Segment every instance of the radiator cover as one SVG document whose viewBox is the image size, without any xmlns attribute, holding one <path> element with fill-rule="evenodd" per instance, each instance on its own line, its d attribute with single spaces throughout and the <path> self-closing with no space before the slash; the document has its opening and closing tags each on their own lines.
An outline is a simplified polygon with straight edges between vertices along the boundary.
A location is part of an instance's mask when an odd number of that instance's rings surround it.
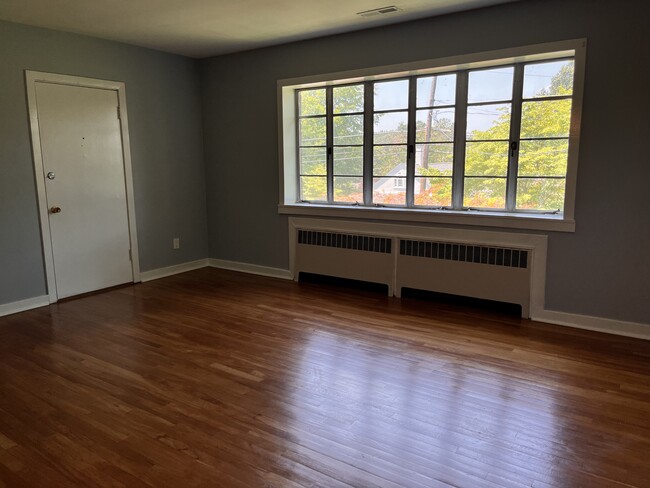
<svg viewBox="0 0 650 488">
<path fill-rule="evenodd" d="M 393 240 L 382 236 L 298 229 L 295 259 L 295 278 L 298 279 L 299 272 L 305 272 L 385 284 L 388 286 L 389 295 L 393 295 L 393 260 Z"/>
<path fill-rule="evenodd" d="M 459 243 L 400 239 L 400 248 L 395 267 L 395 295 L 400 296 L 404 287 L 506 302 L 522 305 L 522 317 L 529 317 L 530 291 L 530 274 L 528 264 L 528 250 Z"/>
<path fill-rule="evenodd" d="M 532 307 L 543 307 L 543 287 L 545 275 L 546 236 L 418 227 L 395 225 L 291 218 L 290 223 L 290 249 L 292 273 L 296 281 L 302 272 L 373 282 L 387 285 L 389 295 L 400 297 L 403 287 L 512 303 L 521 305 L 523 317 L 530 317 Z"/>
</svg>

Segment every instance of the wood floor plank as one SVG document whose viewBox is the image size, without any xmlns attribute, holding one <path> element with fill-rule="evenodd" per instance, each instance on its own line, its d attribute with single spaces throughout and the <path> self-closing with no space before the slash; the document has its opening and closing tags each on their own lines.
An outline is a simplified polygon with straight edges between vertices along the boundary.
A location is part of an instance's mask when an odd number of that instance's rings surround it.
<svg viewBox="0 0 650 488">
<path fill-rule="evenodd" d="M 410 298 L 396 299 L 352 287 L 290 282 L 212 269 L 203 269 L 142 284 L 120 288 L 0 319 L 0 487 L 158 487 L 501 488 L 649 487 L 650 469 L 650 342 L 535 323 L 497 312 Z"/>
</svg>

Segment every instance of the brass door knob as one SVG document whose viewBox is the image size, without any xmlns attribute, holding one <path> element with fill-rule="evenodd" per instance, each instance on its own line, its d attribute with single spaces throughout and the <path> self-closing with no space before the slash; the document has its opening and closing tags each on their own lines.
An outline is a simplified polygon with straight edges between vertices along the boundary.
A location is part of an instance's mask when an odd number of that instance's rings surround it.
<svg viewBox="0 0 650 488">
<path fill-rule="evenodd" d="M 59 213 L 61 212 L 61 208 L 57 206 L 54 206 L 50 208 L 50 213 L 55 214 Z"/>
</svg>

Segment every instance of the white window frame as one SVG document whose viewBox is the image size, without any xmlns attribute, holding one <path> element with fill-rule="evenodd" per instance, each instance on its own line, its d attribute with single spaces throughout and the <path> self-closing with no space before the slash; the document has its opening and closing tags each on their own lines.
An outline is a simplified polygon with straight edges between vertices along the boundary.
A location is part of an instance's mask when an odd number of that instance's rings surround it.
<svg viewBox="0 0 650 488">
<path fill-rule="evenodd" d="M 278 108 L 280 181 L 278 210 L 281 214 L 329 217 L 362 218 L 383 220 L 438 223 L 571 232 L 575 231 L 575 199 L 586 53 L 586 39 L 576 39 L 424 61 L 282 80 L 278 81 Z M 334 205 L 300 202 L 298 175 L 297 137 L 296 130 L 297 112 L 295 92 L 300 89 L 371 81 L 489 67 L 526 62 L 547 60 L 574 57 L 574 83 L 566 180 L 565 203 L 563 212 L 554 214 L 466 210 L 384 207 L 338 204 Z"/>
</svg>

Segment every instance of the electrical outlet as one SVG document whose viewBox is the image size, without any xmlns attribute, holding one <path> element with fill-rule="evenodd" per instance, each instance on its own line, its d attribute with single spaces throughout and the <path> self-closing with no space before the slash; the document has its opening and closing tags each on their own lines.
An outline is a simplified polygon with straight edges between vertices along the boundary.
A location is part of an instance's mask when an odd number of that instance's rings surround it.
<svg viewBox="0 0 650 488">
<path fill-rule="evenodd" d="M 180 238 L 176 237 L 177 238 L 173 238 L 173 249 L 179 249 L 180 247 Z"/>
</svg>

